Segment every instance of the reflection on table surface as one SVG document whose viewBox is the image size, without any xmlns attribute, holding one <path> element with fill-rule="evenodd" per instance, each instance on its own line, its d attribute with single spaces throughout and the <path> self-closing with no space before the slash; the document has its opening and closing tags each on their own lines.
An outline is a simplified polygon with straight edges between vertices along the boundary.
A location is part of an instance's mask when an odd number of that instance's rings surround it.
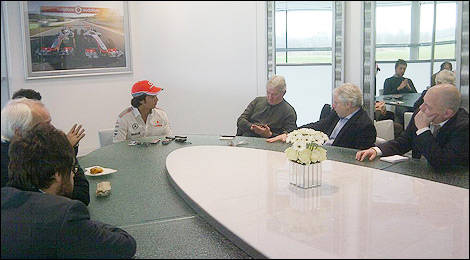
<svg viewBox="0 0 470 260">
<path fill-rule="evenodd" d="M 306 190 L 290 185 L 288 175 L 288 162 L 283 153 L 249 148 L 214 146 L 198 146 L 179 149 L 168 155 L 166 164 L 172 182 L 183 197 L 187 195 L 189 204 L 206 212 L 210 223 L 218 223 L 260 254 L 268 258 L 468 258 L 468 189 L 461 188 L 431 181 L 371 168 L 329 160 L 322 162 L 323 173 L 322 186 Z"/>
<path fill-rule="evenodd" d="M 405 94 L 400 94 L 380 95 L 375 97 L 376 102 L 377 101 L 383 101 L 386 103 L 384 104 L 399 106 L 412 108 L 421 95 L 421 93 L 403 93 Z"/>
<path fill-rule="evenodd" d="M 189 223 L 187 219 L 197 215 L 178 195 L 168 180 L 165 164 L 166 157 L 174 150 L 184 147 L 202 145 L 213 145 L 228 146 L 230 140 L 219 140 L 219 136 L 188 135 L 188 143 L 178 143 L 174 141 L 167 145 L 162 144 L 129 146 L 127 142 L 118 143 L 98 149 L 85 156 L 78 158 L 82 168 L 97 165 L 118 170 L 117 172 L 102 176 L 86 176 L 90 183 L 91 200 L 89 208 L 92 219 L 134 230 L 133 234 L 137 240 L 137 257 L 155 255 L 145 250 L 157 250 L 149 246 L 144 248 L 139 247 L 139 239 L 149 239 L 143 228 L 133 228 L 138 227 L 161 225 L 163 229 L 163 223 L 177 223 L 177 221 L 188 222 L 190 232 L 199 232 L 194 223 Z M 426 161 L 411 159 L 407 162 L 402 162 L 395 165 L 378 160 L 361 162 L 355 160 L 356 150 L 345 148 L 327 146 L 328 159 L 376 169 L 383 169 L 428 179 L 453 185 L 468 188 L 468 169 L 464 169 L 455 174 L 463 178 L 441 176 L 437 173 L 429 173 L 426 167 Z M 194 257 L 247 258 L 246 254 L 216 232 L 211 226 L 203 225 L 204 231 L 212 235 L 196 240 L 189 239 L 192 235 L 184 236 L 177 235 L 164 238 L 169 241 L 173 240 L 176 244 L 181 243 L 180 238 L 189 237 L 184 243 L 188 248 L 193 248 L 195 253 Z M 283 152 L 289 146 L 284 143 L 267 143 L 264 138 L 242 137 L 236 136 L 234 143 L 244 141 L 248 143 L 239 146 Z M 102 198 L 98 198 L 94 195 L 97 183 L 102 181 L 110 181 L 112 187 L 111 196 Z M 160 249 L 162 258 L 175 256 L 174 248 Z M 217 249 L 206 246 L 214 243 L 218 244 Z M 198 256 L 196 252 L 205 252 Z M 149 141 L 155 138 L 144 138 Z M 183 254 L 179 257 L 188 257 Z"/>
</svg>

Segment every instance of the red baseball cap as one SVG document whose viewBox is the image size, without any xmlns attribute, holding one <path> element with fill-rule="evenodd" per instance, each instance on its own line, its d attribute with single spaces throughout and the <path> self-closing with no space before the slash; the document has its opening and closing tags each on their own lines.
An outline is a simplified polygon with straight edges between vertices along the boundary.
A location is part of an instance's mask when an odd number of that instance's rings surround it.
<svg viewBox="0 0 470 260">
<path fill-rule="evenodd" d="M 132 88 L 131 93 L 132 96 L 135 97 L 145 94 L 150 95 L 156 95 L 161 91 L 164 89 L 157 86 L 153 83 L 147 80 L 143 80 L 135 83 Z"/>
</svg>

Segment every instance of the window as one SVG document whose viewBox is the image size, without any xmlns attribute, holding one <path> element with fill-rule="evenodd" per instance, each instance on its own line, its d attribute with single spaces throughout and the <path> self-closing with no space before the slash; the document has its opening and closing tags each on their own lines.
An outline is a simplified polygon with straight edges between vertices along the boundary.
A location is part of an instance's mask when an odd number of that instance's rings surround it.
<svg viewBox="0 0 470 260">
<path fill-rule="evenodd" d="M 376 59 L 378 62 L 383 61 L 395 61 L 399 58 L 410 61 L 422 61 L 431 59 L 433 25 L 434 13 L 434 2 L 430 1 L 422 1 L 418 2 L 414 1 L 378 1 L 376 5 Z M 455 60 L 455 31 L 457 7 L 456 2 L 436 2 L 436 18 L 434 59 L 449 60 Z"/>
<path fill-rule="evenodd" d="M 318 120 L 323 104 L 331 104 L 333 79 L 332 69 L 333 23 L 333 2 L 307 1 L 275 1 L 274 5 L 275 15 L 275 64 L 276 74 L 286 77 L 287 92 L 284 98 L 294 107 L 297 113 L 297 122 L 298 126 Z"/>
<path fill-rule="evenodd" d="M 430 86 L 431 75 L 439 70 L 440 64 L 444 61 L 449 61 L 455 66 L 456 27 L 457 19 L 457 2 L 433 1 L 376 1 L 376 12 L 376 60 L 381 70 L 376 76 L 376 94 L 383 86 L 384 80 L 394 74 L 394 62 L 400 58 L 407 61 L 408 65 L 405 76 L 411 78 L 418 92 L 420 92 Z M 436 20 L 435 26 L 433 25 L 434 15 Z M 434 48 L 434 55 L 431 54 Z M 433 40 L 433 31 L 435 35 Z M 431 62 L 433 65 L 431 70 Z"/>
<path fill-rule="evenodd" d="M 289 1 L 275 1 L 276 53 L 276 64 L 331 63 L 332 61 L 332 6 L 331 2 L 321 2 L 307 1 L 303 2 Z"/>
</svg>

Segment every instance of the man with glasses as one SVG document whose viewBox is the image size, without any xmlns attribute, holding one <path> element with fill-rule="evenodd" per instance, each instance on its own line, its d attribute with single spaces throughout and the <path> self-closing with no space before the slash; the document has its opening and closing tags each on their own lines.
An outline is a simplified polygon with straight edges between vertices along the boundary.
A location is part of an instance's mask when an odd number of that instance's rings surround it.
<svg viewBox="0 0 470 260">
<path fill-rule="evenodd" d="M 1 191 L 1 239 L 2 243 L 1 258 L 132 258 L 136 251 L 136 243 L 134 238 L 125 231 L 114 226 L 91 220 L 87 207 L 81 202 L 69 199 L 73 195 L 74 183 L 74 175 L 78 173 L 78 168 L 73 148 L 63 132 L 54 128 L 51 124 L 42 122 L 23 133 L 21 136 L 17 135 L 12 138 L 9 151 L 10 159 L 9 169 L 11 178 L 9 187 L 3 187 Z"/>
<path fill-rule="evenodd" d="M 9 176 L 8 163 L 9 165 L 9 156 L 8 152 L 10 144 L 10 140 L 16 135 L 21 135 L 34 126 L 39 123 L 46 123 L 50 124 L 51 118 L 48 111 L 40 101 L 26 98 L 11 99 L 1 111 L 1 186 L 3 187 L 8 184 Z M 85 176 L 82 168 L 78 164 L 78 171 L 74 178 L 74 190 L 72 195 L 72 199 L 76 199 L 88 205 L 90 201 L 89 192 L 89 183 Z M 70 143 L 74 145 L 82 138 L 84 134 L 78 131 L 72 135 L 73 137 L 71 140 L 69 135 L 67 136 Z"/>
</svg>

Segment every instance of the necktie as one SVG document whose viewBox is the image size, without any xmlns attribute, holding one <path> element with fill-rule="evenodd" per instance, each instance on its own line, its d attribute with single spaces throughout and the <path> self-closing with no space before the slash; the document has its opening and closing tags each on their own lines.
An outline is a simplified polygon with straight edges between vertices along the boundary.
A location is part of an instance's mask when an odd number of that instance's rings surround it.
<svg viewBox="0 0 470 260">
<path fill-rule="evenodd" d="M 436 124 L 438 125 L 433 125 L 433 129 L 432 133 L 434 137 L 437 137 L 437 135 L 441 126 L 440 124 Z"/>
</svg>

